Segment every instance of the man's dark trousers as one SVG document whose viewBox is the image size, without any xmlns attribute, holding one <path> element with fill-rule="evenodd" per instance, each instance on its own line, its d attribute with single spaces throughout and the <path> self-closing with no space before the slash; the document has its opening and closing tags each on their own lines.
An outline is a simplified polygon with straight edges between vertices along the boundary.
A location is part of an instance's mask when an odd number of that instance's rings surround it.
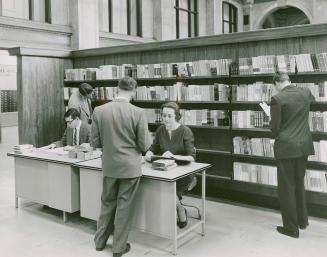
<svg viewBox="0 0 327 257">
<path fill-rule="evenodd" d="M 304 183 L 304 179 L 307 161 L 308 157 L 306 155 L 305 157 L 286 159 L 277 159 L 278 187 L 280 206 L 283 221 L 283 225 L 285 229 L 293 232 L 298 231 L 298 226 L 303 226 L 305 227 L 308 223 L 308 216 L 306 202 Z"/>
<path fill-rule="evenodd" d="M 123 179 L 107 177 L 103 177 L 103 190 L 101 198 L 101 212 L 97 226 L 98 228 L 94 240 L 97 248 L 104 248 L 110 235 L 113 234 L 113 253 L 119 253 L 125 250 L 129 232 L 132 224 L 133 216 L 135 212 L 135 198 L 139 184 L 140 177 Z"/>
</svg>

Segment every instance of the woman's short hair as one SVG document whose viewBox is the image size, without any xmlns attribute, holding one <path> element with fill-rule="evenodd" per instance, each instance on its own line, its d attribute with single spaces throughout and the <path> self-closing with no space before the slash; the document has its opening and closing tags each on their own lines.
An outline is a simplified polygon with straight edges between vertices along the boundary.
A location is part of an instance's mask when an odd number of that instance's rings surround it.
<svg viewBox="0 0 327 257">
<path fill-rule="evenodd" d="M 182 113 L 181 115 L 180 109 L 177 103 L 173 102 L 168 102 L 166 103 L 161 106 L 161 110 L 163 110 L 165 108 L 170 108 L 174 110 L 175 116 L 175 120 L 178 121 L 182 118 Z"/>
<path fill-rule="evenodd" d="M 281 83 L 282 82 L 286 81 L 290 81 L 290 79 L 287 73 L 283 72 L 276 72 L 274 75 L 273 80 L 273 84 L 275 84 L 277 82 Z"/>
</svg>

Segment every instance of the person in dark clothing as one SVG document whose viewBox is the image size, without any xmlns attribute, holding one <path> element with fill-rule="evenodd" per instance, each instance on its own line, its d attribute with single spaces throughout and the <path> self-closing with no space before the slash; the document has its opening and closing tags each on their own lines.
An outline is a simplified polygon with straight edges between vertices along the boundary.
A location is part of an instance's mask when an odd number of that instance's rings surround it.
<svg viewBox="0 0 327 257">
<path fill-rule="evenodd" d="M 162 113 L 163 125 L 157 129 L 153 143 L 147 152 L 145 158 L 149 161 L 153 155 L 161 155 L 165 157 L 175 157 L 183 160 L 194 161 L 196 153 L 194 145 L 194 137 L 190 128 L 179 123 L 181 116 L 180 110 L 177 104 L 173 102 L 169 102 L 162 105 Z M 193 175 L 177 180 L 177 195 L 180 199 L 184 193 L 188 190 L 190 184 L 193 180 Z M 179 198 L 176 204 L 178 220 L 178 225 L 181 229 L 187 225 L 187 217 L 185 208 L 181 205 Z"/>
<path fill-rule="evenodd" d="M 305 196 L 304 179 L 308 156 L 314 154 L 313 143 L 309 126 L 308 119 L 310 108 L 310 103 L 315 100 L 309 89 L 305 88 L 299 88 L 291 84 L 289 77 L 286 73 L 278 73 L 274 76 L 273 81 L 278 93 L 271 98 L 271 120 L 270 125 L 275 139 L 274 148 L 274 152 L 277 163 L 278 185 L 278 190 L 283 226 L 278 226 L 277 231 L 282 234 L 296 238 L 299 238 L 299 229 L 305 229 L 308 225 L 308 216 Z"/>
</svg>

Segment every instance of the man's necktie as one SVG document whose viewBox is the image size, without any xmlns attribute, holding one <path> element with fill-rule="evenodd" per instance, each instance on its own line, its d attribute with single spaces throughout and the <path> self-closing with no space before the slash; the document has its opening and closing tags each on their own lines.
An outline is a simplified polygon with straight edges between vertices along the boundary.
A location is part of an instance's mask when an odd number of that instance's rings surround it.
<svg viewBox="0 0 327 257">
<path fill-rule="evenodd" d="M 77 130 L 78 129 L 74 128 L 73 142 L 73 145 L 76 146 L 77 144 Z"/>
</svg>

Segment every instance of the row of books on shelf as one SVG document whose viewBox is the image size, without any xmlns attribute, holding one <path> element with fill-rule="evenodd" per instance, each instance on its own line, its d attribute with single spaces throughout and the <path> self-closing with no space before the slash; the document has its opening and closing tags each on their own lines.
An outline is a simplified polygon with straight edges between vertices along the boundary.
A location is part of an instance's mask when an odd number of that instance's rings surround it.
<svg viewBox="0 0 327 257">
<path fill-rule="evenodd" d="M 278 185 L 277 174 L 277 168 L 273 166 L 252 164 L 246 163 L 234 162 L 234 180 L 263 184 L 269 185 L 276 186 Z M 327 192 L 327 171 L 307 170 L 306 171 L 304 182 L 306 190 L 320 192 Z"/>
<path fill-rule="evenodd" d="M 273 144 L 274 146 L 274 139 L 268 138 L 256 138 L 240 137 L 238 136 L 233 138 L 233 142 L 234 152 L 236 154 L 253 155 L 257 156 L 274 157 Z"/>
<path fill-rule="evenodd" d="M 189 85 L 187 86 L 180 82 L 178 82 L 172 86 L 141 86 L 137 87 L 137 91 L 134 100 L 149 100 L 172 101 L 212 101 L 225 102 L 229 100 L 230 91 L 229 86 L 224 84 L 204 85 Z M 94 89 L 94 100 L 110 100 L 114 99 L 117 95 L 117 87 L 99 87 Z M 68 100 L 71 94 L 77 89 L 65 87 L 64 90 L 64 99 Z"/>
<path fill-rule="evenodd" d="M 270 138 L 250 138 L 245 136 L 243 137 L 238 136 L 233 138 L 233 145 L 235 154 L 241 154 L 255 156 L 261 156 L 274 158 L 274 154 L 273 147 L 275 140 Z M 318 141 L 314 141 L 314 148 L 315 154 L 308 157 L 309 161 L 327 162 L 327 140 L 322 140 Z"/>
<path fill-rule="evenodd" d="M 313 141 L 315 154 L 314 155 L 310 155 L 309 158 L 310 161 L 314 161 L 327 162 L 327 140 L 322 140 L 318 141 Z"/>
<path fill-rule="evenodd" d="M 206 60 L 208 59 L 185 62 L 146 64 L 132 64 L 110 65 L 103 65 L 96 68 L 65 69 L 65 81 L 88 80 L 119 79 L 126 76 L 137 78 L 167 78 L 176 76 L 181 77 L 210 76 L 238 75 L 263 74 L 271 74 L 280 71 L 289 73 L 318 72 L 323 72 L 327 71 L 327 53 L 319 53 L 315 54 L 305 53 L 293 55 L 270 55 L 239 58 L 237 62 L 234 62 L 230 59 Z"/>
<path fill-rule="evenodd" d="M 245 110 L 247 111 L 232 111 L 232 128 L 269 128 L 269 123 L 270 121 L 268 116 L 262 111 Z M 308 121 L 309 121 L 310 130 L 314 132 L 327 132 L 327 112 L 321 112 L 317 111 L 315 112 L 310 112 Z"/>
<path fill-rule="evenodd" d="M 236 75 L 265 74 L 274 73 L 277 71 L 292 73 L 299 72 L 297 73 L 312 72 L 323 72 L 327 71 L 327 53 L 319 53 L 315 54 L 305 53 L 300 54 L 292 55 L 270 55 L 250 57 L 239 58 L 238 65 L 232 66 L 231 71 L 231 75 Z"/>
<path fill-rule="evenodd" d="M 232 85 L 232 93 L 231 97 L 232 101 L 270 101 L 271 97 L 277 93 L 277 92 L 273 84 L 266 83 L 258 81 L 252 84 L 246 84 Z M 297 87 L 310 89 L 310 90 L 316 101 L 327 101 L 327 81 L 323 81 L 316 84 L 314 83 L 294 83 Z"/>
<path fill-rule="evenodd" d="M 182 82 L 178 82 L 171 86 L 141 86 L 137 88 L 136 96 L 136 100 L 164 100 L 177 101 L 218 101 L 223 102 L 229 100 L 230 91 L 229 86 L 224 84 L 202 85 L 186 85 Z"/>
<path fill-rule="evenodd" d="M 0 90 L 0 112 L 17 112 L 17 91 L 15 90 Z"/>
<path fill-rule="evenodd" d="M 231 62 L 231 59 L 221 59 L 217 60 L 201 60 L 189 62 L 164 63 L 150 64 L 133 64 L 111 65 L 103 65 L 96 68 L 90 68 L 68 69 L 65 70 L 65 81 L 92 80 L 119 79 L 127 76 L 140 79 L 145 78 L 168 78 L 177 76 L 182 77 L 209 76 L 218 76 L 229 75 L 229 66 Z"/>
<path fill-rule="evenodd" d="M 232 101 L 270 101 L 272 95 L 277 94 L 274 85 L 261 82 L 257 82 L 252 84 L 231 85 L 232 90 L 231 91 L 229 85 L 216 83 L 209 85 L 188 85 L 182 82 L 178 82 L 168 86 L 139 86 L 137 89 L 137 100 L 159 100 L 194 101 L 228 101 L 231 95 Z M 309 88 L 316 100 L 317 101 L 327 101 L 327 81 L 316 84 L 314 83 L 300 83 L 294 84 L 300 87 Z M 94 93 L 96 99 L 103 100 L 109 100 L 114 98 L 117 92 L 116 87 L 96 87 Z M 69 88 L 65 88 L 65 98 L 69 97 L 71 93 Z"/>
<path fill-rule="evenodd" d="M 227 111 L 203 109 L 199 110 L 190 110 L 180 109 L 182 117 L 180 123 L 185 125 L 202 126 L 211 126 L 216 127 L 229 126 L 229 117 Z M 160 109 L 145 109 L 147 117 L 149 123 L 162 123 L 161 111 Z"/>
<path fill-rule="evenodd" d="M 296 83 L 296 86 L 302 88 L 309 88 L 316 101 L 327 101 L 327 81 L 323 81 L 317 84 L 313 83 Z"/>
<path fill-rule="evenodd" d="M 248 84 L 232 85 L 232 100 L 235 101 L 270 101 L 272 95 L 276 94 L 277 92 L 274 85 L 272 84 L 261 82 L 259 81 L 252 84 Z"/>
<path fill-rule="evenodd" d="M 269 124 L 270 120 L 268 116 L 262 111 L 256 111 L 248 110 L 246 111 L 233 111 L 232 114 L 232 124 L 233 128 L 269 128 Z"/>
<path fill-rule="evenodd" d="M 327 112 L 310 112 L 309 115 L 309 123 L 310 129 L 311 131 L 322 132 L 327 132 Z"/>
</svg>

